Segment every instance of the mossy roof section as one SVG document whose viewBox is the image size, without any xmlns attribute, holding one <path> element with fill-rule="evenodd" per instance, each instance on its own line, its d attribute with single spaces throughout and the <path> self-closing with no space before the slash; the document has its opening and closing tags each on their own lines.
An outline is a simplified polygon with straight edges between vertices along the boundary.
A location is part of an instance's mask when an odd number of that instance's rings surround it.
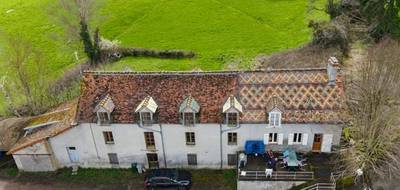
<svg viewBox="0 0 400 190">
<path fill-rule="evenodd" d="M 13 117 L 15 118 L 10 118 L 0 121 L 0 151 L 8 151 L 23 135 L 23 128 L 30 122 L 30 118 L 29 117 L 25 117 L 21 118 Z"/>
<path fill-rule="evenodd" d="M 8 154 L 12 154 L 24 148 L 32 145 L 42 141 L 48 138 L 53 137 L 62 133 L 68 130 L 73 127 L 72 124 L 75 123 L 75 119 L 77 107 L 78 100 L 76 99 L 65 103 L 51 110 L 50 111 L 31 120 L 30 124 L 26 126 L 31 126 L 46 123 L 53 121 L 61 121 L 57 123 L 44 128 L 39 129 L 33 133 L 19 139 L 17 143 L 9 150 Z"/>
</svg>

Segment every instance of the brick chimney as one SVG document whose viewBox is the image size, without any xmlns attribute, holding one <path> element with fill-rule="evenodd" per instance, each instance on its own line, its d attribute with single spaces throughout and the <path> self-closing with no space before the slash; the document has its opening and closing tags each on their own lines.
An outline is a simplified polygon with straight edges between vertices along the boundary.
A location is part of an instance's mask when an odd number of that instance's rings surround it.
<svg viewBox="0 0 400 190">
<path fill-rule="evenodd" d="M 327 68 L 328 80 L 328 85 L 333 86 L 335 85 L 336 81 L 337 75 L 339 64 L 339 62 L 337 58 L 335 57 L 330 57 L 328 60 Z"/>
</svg>

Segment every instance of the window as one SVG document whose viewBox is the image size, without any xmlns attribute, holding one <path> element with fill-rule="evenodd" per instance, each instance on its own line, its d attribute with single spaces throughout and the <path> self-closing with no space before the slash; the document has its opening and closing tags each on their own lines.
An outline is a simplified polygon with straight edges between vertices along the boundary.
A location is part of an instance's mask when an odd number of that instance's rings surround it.
<svg viewBox="0 0 400 190">
<path fill-rule="evenodd" d="M 273 111 L 269 113 L 269 126 L 274 127 L 279 127 L 281 124 L 281 112 L 275 111 Z"/>
<path fill-rule="evenodd" d="M 278 134 L 276 133 L 269 133 L 269 137 L 268 142 L 271 143 L 277 143 Z"/>
<path fill-rule="evenodd" d="M 231 133 L 228 133 L 228 145 L 237 145 L 237 133 L 233 132 L 229 132 Z"/>
<path fill-rule="evenodd" d="M 98 123 L 101 125 L 107 125 L 111 123 L 111 120 L 109 114 L 106 112 L 97 112 L 98 119 Z"/>
<path fill-rule="evenodd" d="M 229 166 L 233 166 L 236 165 L 237 161 L 237 157 L 236 154 L 228 154 L 228 164 Z"/>
<path fill-rule="evenodd" d="M 298 143 L 302 143 L 302 134 L 300 133 L 294 133 L 293 138 L 293 143 L 300 144 Z"/>
<path fill-rule="evenodd" d="M 109 153 L 108 155 L 110 164 L 116 165 L 120 164 L 119 163 L 118 157 L 116 153 Z"/>
<path fill-rule="evenodd" d="M 188 165 L 197 165 L 197 155 L 195 154 L 189 154 L 187 155 L 188 161 Z"/>
<path fill-rule="evenodd" d="M 114 142 L 113 133 L 110 131 L 103 131 L 103 133 L 104 139 L 106 144 L 114 144 Z"/>
<path fill-rule="evenodd" d="M 233 127 L 237 126 L 238 122 L 238 114 L 236 113 L 227 113 L 227 125 Z"/>
<path fill-rule="evenodd" d="M 140 116 L 142 125 L 145 126 L 151 126 L 153 122 L 152 117 L 152 113 L 148 112 L 140 112 Z"/>
<path fill-rule="evenodd" d="M 147 157 L 149 168 L 157 168 L 159 167 L 158 160 L 158 155 L 155 153 L 147 153 Z"/>
<path fill-rule="evenodd" d="M 146 146 L 147 149 L 155 149 L 155 143 L 154 136 L 153 132 L 144 132 L 144 134 Z"/>
<path fill-rule="evenodd" d="M 186 144 L 189 145 L 195 145 L 195 133 L 193 132 L 187 132 L 185 133 L 186 137 Z"/>
<path fill-rule="evenodd" d="M 184 126 L 194 126 L 195 121 L 194 120 L 194 113 L 190 112 L 185 112 L 183 113 L 184 121 Z"/>
</svg>

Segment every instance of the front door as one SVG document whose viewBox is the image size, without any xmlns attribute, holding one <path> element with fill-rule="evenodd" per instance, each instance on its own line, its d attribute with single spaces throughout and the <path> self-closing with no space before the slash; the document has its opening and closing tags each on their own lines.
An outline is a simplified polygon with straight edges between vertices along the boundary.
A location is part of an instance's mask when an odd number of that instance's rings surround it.
<svg viewBox="0 0 400 190">
<path fill-rule="evenodd" d="M 71 163 L 75 163 L 79 162 L 79 158 L 78 153 L 76 149 L 76 147 L 67 147 L 67 150 Z"/>
<path fill-rule="evenodd" d="M 149 153 L 148 152 L 147 157 L 149 168 L 156 168 L 160 167 L 158 165 L 158 155 L 155 153 Z"/>
<path fill-rule="evenodd" d="M 314 139 L 312 149 L 313 152 L 319 152 L 321 151 L 322 135 L 323 134 L 314 134 Z"/>
</svg>

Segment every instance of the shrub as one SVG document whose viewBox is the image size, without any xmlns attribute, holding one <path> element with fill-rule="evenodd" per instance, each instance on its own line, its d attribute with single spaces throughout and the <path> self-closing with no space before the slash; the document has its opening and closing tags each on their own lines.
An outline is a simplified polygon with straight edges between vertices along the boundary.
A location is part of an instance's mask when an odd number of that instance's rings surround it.
<svg viewBox="0 0 400 190">
<path fill-rule="evenodd" d="M 334 0 L 328 0 L 325 11 L 326 11 L 327 14 L 329 14 L 331 19 L 335 18 L 340 15 L 342 14 L 342 8 L 340 2 L 338 2 Z"/>
<path fill-rule="evenodd" d="M 347 32 L 345 28 L 334 22 L 318 22 L 310 21 L 309 25 L 313 30 L 313 38 L 312 43 L 319 46 L 323 48 L 327 48 L 336 47 L 340 48 L 343 54 L 347 54 L 347 53 L 349 49 L 349 42 L 347 36 Z"/>
</svg>

